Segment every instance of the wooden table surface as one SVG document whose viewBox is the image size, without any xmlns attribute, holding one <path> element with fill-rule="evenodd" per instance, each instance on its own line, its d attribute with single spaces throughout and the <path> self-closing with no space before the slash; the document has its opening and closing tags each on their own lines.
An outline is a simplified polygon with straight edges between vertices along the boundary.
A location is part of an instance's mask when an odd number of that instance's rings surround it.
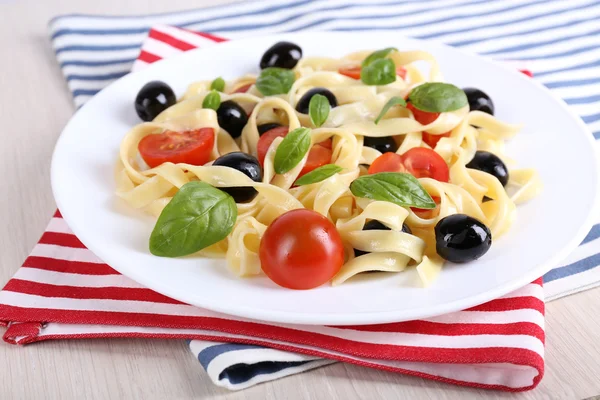
<svg viewBox="0 0 600 400">
<path fill-rule="evenodd" d="M 0 374 L 0 399 L 105 399 L 134 398 L 153 399 L 178 398 L 243 399 L 376 399 L 498 399 L 505 398 L 530 399 L 581 399 L 600 394 L 600 287 L 547 304 L 546 375 L 537 389 L 518 395 L 464 388 L 340 363 L 236 392 L 229 392 L 212 384 L 183 341 L 120 339 L 47 342 L 21 347 L 0 343 L 0 358 L 3 364 Z M 71 99 L 53 54 L 47 34 L 47 21 L 55 15 L 76 12 L 107 14 L 138 14 L 169 11 L 225 3 L 231 0 L 107 0 L 88 2 L 73 0 L 0 0 L 0 119 L 1 123 L 0 176 L 3 192 L 0 196 L 0 219 L 5 227 L 0 230 L 0 284 L 6 282 L 14 273 L 37 241 L 55 208 L 50 185 L 49 166 L 54 143 L 73 112 Z"/>
</svg>

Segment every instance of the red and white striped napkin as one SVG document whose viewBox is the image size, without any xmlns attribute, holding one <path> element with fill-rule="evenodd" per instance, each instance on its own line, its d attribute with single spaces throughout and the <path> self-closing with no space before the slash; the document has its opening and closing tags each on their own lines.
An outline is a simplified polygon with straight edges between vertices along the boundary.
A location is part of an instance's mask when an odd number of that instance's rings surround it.
<svg viewBox="0 0 600 400">
<path fill-rule="evenodd" d="M 7 327 L 3 340 L 13 344 L 24 344 L 51 339 L 65 339 L 122 337 L 175 338 L 251 344 L 317 357 L 336 360 L 463 385 L 510 391 L 519 391 L 533 389 L 542 378 L 544 370 L 544 306 L 541 279 L 503 297 L 470 309 L 438 317 L 423 320 L 376 325 L 336 327 L 262 323 L 221 314 L 187 305 L 154 292 L 121 275 L 99 259 L 76 238 L 57 211 L 29 257 L 0 293 L 0 322 Z M 133 69 L 138 69 L 163 58 L 198 47 L 213 45 L 226 39 L 167 26 L 160 26 L 151 29 Z"/>
</svg>

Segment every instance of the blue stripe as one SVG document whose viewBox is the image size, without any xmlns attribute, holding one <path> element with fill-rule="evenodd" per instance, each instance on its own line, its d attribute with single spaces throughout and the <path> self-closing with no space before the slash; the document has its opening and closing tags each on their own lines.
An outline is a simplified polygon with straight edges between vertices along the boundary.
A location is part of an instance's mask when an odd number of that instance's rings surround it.
<svg viewBox="0 0 600 400">
<path fill-rule="evenodd" d="M 547 75 L 561 72 L 565 72 L 594 67 L 600 66 L 600 59 L 593 61 L 583 64 L 576 65 L 574 66 L 556 69 L 542 72 L 536 72 L 536 77 L 539 77 Z"/>
<path fill-rule="evenodd" d="M 598 78 L 594 78 L 574 80 L 565 80 L 545 83 L 544 85 L 550 89 L 560 88 L 564 87 L 583 86 L 591 85 L 600 83 L 600 77 Z M 540 74 L 536 74 L 536 76 L 538 75 Z"/>
<path fill-rule="evenodd" d="M 104 45 L 100 46 L 94 45 L 73 45 L 55 49 L 55 52 L 57 55 L 64 52 L 75 51 L 92 51 L 96 52 L 121 50 L 139 49 L 141 43 L 139 41 L 138 43 L 122 45 Z"/>
<path fill-rule="evenodd" d="M 584 239 L 581 244 L 585 244 L 600 237 L 600 224 L 595 224 L 592 228 L 588 234 Z"/>
<path fill-rule="evenodd" d="M 90 96 L 92 96 L 98 93 L 101 90 L 91 89 L 75 89 L 77 90 L 73 90 L 73 96 L 75 97 L 83 95 Z"/>
<path fill-rule="evenodd" d="M 222 354 L 227 352 L 234 351 L 250 349 L 261 349 L 261 346 L 242 344 L 221 344 L 208 347 L 199 352 L 198 359 L 202 366 L 207 370 L 208 366 L 213 359 Z"/>
<path fill-rule="evenodd" d="M 586 104 L 600 101 L 600 93 L 599 95 L 585 96 L 587 97 L 572 98 L 564 99 L 566 103 L 571 105 Z"/>
<path fill-rule="evenodd" d="M 547 283 L 576 274 L 590 270 L 600 265 L 600 254 L 596 254 L 566 266 L 556 268 L 550 271 L 544 275 L 543 279 L 545 283 Z"/>
<path fill-rule="evenodd" d="M 556 39 L 556 38 L 543 41 L 536 42 L 532 42 L 525 44 L 521 44 L 491 51 L 480 53 L 486 55 L 494 55 L 513 52 L 516 52 L 533 48 L 542 47 L 548 45 L 554 45 L 566 41 L 573 39 L 584 38 L 588 37 L 592 35 L 596 35 L 600 33 L 600 29 L 594 31 L 560 37 L 560 39 Z"/>
<path fill-rule="evenodd" d="M 314 361 L 279 362 L 271 361 L 265 361 L 252 364 L 235 364 L 223 370 L 218 377 L 219 381 L 226 380 L 233 384 L 240 384 L 248 381 L 256 376 L 276 373 L 286 369 L 303 365 Z"/>
<path fill-rule="evenodd" d="M 592 21 L 595 21 L 599 18 L 595 16 L 590 18 L 585 18 L 568 21 L 563 24 L 553 25 L 546 27 L 516 32 L 511 32 L 481 39 L 468 39 L 459 41 L 449 42 L 447 43 L 450 45 L 459 47 L 477 43 L 487 40 L 495 40 L 532 34 L 555 30 L 567 27 L 572 27 L 584 23 Z M 470 32 L 472 28 L 466 28 L 456 31 L 449 31 L 443 34 L 462 33 Z M 519 20 L 514 21 L 510 21 L 511 24 Z M 490 27 L 493 25 L 486 25 L 486 27 Z M 565 11 L 561 11 L 562 14 Z"/>
<path fill-rule="evenodd" d="M 545 55 L 531 56 L 523 57 L 519 55 L 518 59 L 523 61 L 534 60 L 543 60 L 557 58 L 563 58 L 596 50 L 600 48 L 600 45 L 591 45 L 584 47 L 573 49 L 559 53 L 550 53 Z"/>
<path fill-rule="evenodd" d="M 125 59 L 112 59 L 100 61 L 95 61 L 75 60 L 65 61 L 60 63 L 61 69 L 67 66 L 92 66 L 90 67 L 99 66 L 107 66 L 112 65 L 129 63 L 130 64 L 134 62 L 136 58 L 129 58 Z"/>
<path fill-rule="evenodd" d="M 593 132 L 593 135 L 595 139 L 600 139 L 600 131 L 595 131 L 597 132 Z"/>
<path fill-rule="evenodd" d="M 129 71 L 122 71 L 124 72 L 119 72 L 100 75 L 87 75 L 75 74 L 67 75 L 66 78 L 67 81 L 76 80 L 94 81 L 97 80 L 113 80 L 118 79 L 129 73 Z"/>
<path fill-rule="evenodd" d="M 592 123 L 598 121 L 600 121 L 600 113 L 596 114 L 586 116 L 582 116 L 582 120 L 586 123 Z"/>
</svg>

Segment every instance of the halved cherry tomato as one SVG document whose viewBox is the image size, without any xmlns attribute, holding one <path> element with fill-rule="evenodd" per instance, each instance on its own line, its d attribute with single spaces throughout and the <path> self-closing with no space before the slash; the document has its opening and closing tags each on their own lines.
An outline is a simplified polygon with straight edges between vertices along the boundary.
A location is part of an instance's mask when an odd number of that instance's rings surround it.
<svg viewBox="0 0 600 400">
<path fill-rule="evenodd" d="M 381 172 L 406 172 L 406 169 L 403 164 L 401 156 L 395 153 L 391 152 L 386 152 L 380 156 L 375 159 L 368 169 L 368 174 L 373 174 Z"/>
<path fill-rule="evenodd" d="M 195 165 L 203 165 L 209 161 L 215 138 L 214 131 L 212 128 L 203 128 L 199 129 L 181 132 L 168 131 L 158 134 L 152 134 L 144 137 L 138 144 L 138 149 L 143 160 L 152 168 L 160 165 L 166 162 L 179 163 L 185 163 Z"/>
<path fill-rule="evenodd" d="M 343 67 L 338 70 L 338 73 L 349 77 L 355 79 L 360 79 L 361 71 L 361 66 L 353 66 L 351 67 Z M 405 68 L 403 67 L 397 67 L 396 70 L 396 75 L 400 76 L 402 79 L 406 79 L 407 72 Z"/>
<path fill-rule="evenodd" d="M 437 119 L 440 114 L 441 113 L 433 113 L 420 110 L 416 108 L 411 104 L 413 103 L 408 102 L 407 104 L 407 108 L 411 110 L 416 120 L 423 125 L 427 125 L 433 122 Z"/>
<path fill-rule="evenodd" d="M 423 139 L 424 142 L 428 144 L 431 148 L 435 148 L 440 139 L 444 137 L 449 137 L 451 133 L 450 131 L 447 132 L 442 134 L 436 135 L 425 132 L 422 133 Z"/>
<path fill-rule="evenodd" d="M 299 177 L 323 165 L 325 165 L 331 162 L 332 152 L 332 139 L 328 139 L 313 146 L 310 151 L 306 163 L 300 173 Z M 290 129 L 286 126 L 274 128 L 264 133 L 260 138 L 257 144 L 257 157 L 261 165 L 264 165 L 264 160 L 267 152 L 273 141 L 278 137 L 285 137 Z"/>
<path fill-rule="evenodd" d="M 439 205 L 441 201 L 441 199 L 440 198 L 436 196 L 432 196 L 432 198 L 436 204 L 436 208 L 432 209 L 422 209 L 414 207 L 411 207 L 411 209 L 415 214 L 421 218 L 425 219 L 429 219 L 434 217 L 435 216 L 439 213 Z"/>
<path fill-rule="evenodd" d="M 252 85 L 252 83 L 251 83 L 249 84 L 247 84 L 239 87 L 232 93 L 246 93 Z"/>
<path fill-rule="evenodd" d="M 402 155 L 401 158 L 402 163 L 408 172 L 417 178 L 431 178 L 443 182 L 449 182 L 449 170 L 448 166 L 442 157 L 433 150 L 421 147 L 417 147 L 409 150 Z"/>
<path fill-rule="evenodd" d="M 278 285 L 292 289 L 311 289 L 319 286 L 330 280 L 342 267 L 344 260 L 344 251 L 341 237 L 333 223 L 325 217 L 314 211 L 306 209 L 296 209 L 283 214 L 273 221 L 266 230 L 260 242 L 259 255 L 262 269 L 269 278 Z"/>
<path fill-rule="evenodd" d="M 330 163 L 332 156 L 332 150 L 325 147 L 320 144 L 315 144 L 311 149 L 308 155 L 307 160 L 298 177 L 298 178 L 312 171 L 317 168 Z"/>
</svg>

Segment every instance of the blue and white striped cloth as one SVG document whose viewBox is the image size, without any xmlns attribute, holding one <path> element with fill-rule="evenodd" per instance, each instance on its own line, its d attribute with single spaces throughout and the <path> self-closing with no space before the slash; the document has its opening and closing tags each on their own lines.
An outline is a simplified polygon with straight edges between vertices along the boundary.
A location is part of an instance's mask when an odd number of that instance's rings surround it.
<svg viewBox="0 0 600 400">
<path fill-rule="evenodd" d="M 438 41 L 497 59 L 518 61 L 534 73 L 535 78 L 565 100 L 589 127 L 595 138 L 600 140 L 600 0 L 394 0 L 268 0 L 263 1 L 234 3 L 226 6 L 144 16 L 119 17 L 75 15 L 60 16 L 50 22 L 50 31 L 53 47 L 78 108 L 105 86 L 129 72 L 150 27 L 159 24 L 168 24 L 194 30 L 218 34 L 231 39 L 261 34 L 307 30 L 360 30 L 389 29 L 399 35 Z M 330 361 L 254 346 L 192 341 L 189 347 L 216 384 L 232 389 L 238 389 L 326 364 Z M 600 224 L 596 224 L 583 242 L 561 265 L 543 276 L 547 301 L 600 285 Z"/>
</svg>

